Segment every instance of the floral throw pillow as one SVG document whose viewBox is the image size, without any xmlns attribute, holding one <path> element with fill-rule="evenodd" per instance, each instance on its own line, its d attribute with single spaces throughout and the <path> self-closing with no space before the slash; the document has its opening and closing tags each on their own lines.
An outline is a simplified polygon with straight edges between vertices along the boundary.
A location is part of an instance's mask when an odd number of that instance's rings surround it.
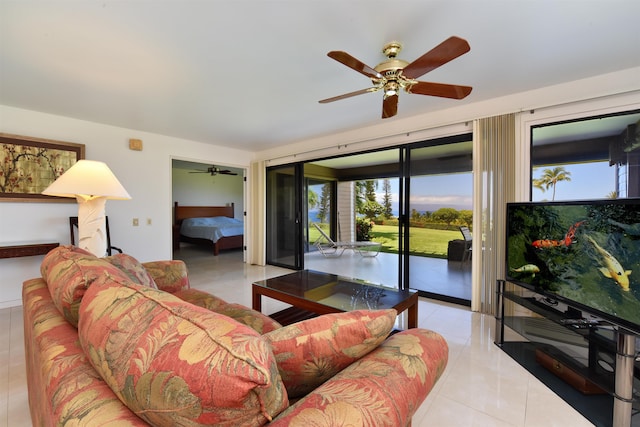
<svg viewBox="0 0 640 427">
<path fill-rule="evenodd" d="M 157 289 L 158 287 L 144 266 L 136 259 L 130 255 L 122 253 L 119 253 L 114 255 L 103 258 L 104 259 L 120 269 L 122 271 L 135 283 L 145 286 Z"/>
<path fill-rule="evenodd" d="M 270 421 L 288 406 L 287 394 L 280 378 L 275 360 L 267 342 L 254 330 L 227 317 L 188 303 L 168 293 L 128 282 L 104 276 L 94 282 L 86 292 L 80 307 L 79 335 L 80 343 L 94 368 L 126 406 L 151 425 L 182 426 L 212 425 L 227 426 L 261 426 Z"/>
<path fill-rule="evenodd" d="M 360 310 L 341 313 L 329 314 L 310 319 L 281 328 L 263 335 L 271 343 L 281 376 L 290 398 L 300 397 L 307 394 L 346 367 L 379 346 L 389 336 L 398 313 L 393 309 L 385 310 Z"/>
<path fill-rule="evenodd" d="M 220 298 L 202 291 L 194 289 L 187 289 L 176 292 L 174 295 L 184 300 L 196 305 L 229 317 L 256 330 L 260 335 L 282 327 L 279 323 L 262 313 L 239 304 L 233 303 L 228 303 Z"/>
<path fill-rule="evenodd" d="M 77 328 L 78 320 L 78 310 L 82 299 L 86 291 L 95 280 L 106 273 L 122 278 L 126 277 L 122 271 L 103 259 L 96 257 L 92 254 L 80 248 L 69 245 L 57 247 L 49 252 L 44 258 L 40 268 L 42 277 L 46 282 L 54 303 L 60 312 L 70 324 Z"/>
</svg>

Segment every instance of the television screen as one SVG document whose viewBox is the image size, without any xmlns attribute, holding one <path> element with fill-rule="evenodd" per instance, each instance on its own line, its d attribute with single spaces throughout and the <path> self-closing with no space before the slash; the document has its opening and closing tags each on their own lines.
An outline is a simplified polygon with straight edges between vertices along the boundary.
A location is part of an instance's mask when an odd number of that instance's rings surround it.
<svg viewBox="0 0 640 427">
<path fill-rule="evenodd" d="M 506 249 L 506 280 L 515 283 L 626 328 L 640 334 L 640 199 L 611 199 L 603 200 L 560 202 L 532 202 L 507 204 Z"/>
</svg>

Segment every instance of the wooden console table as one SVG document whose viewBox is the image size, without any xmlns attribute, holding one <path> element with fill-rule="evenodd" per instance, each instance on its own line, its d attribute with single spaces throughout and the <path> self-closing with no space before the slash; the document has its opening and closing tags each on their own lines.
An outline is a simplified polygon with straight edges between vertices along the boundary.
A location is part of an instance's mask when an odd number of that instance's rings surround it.
<svg viewBox="0 0 640 427">
<path fill-rule="evenodd" d="M 47 243 L 0 243 L 0 259 L 33 256 L 46 254 L 51 250 L 59 246 L 59 242 L 51 242 Z"/>
</svg>

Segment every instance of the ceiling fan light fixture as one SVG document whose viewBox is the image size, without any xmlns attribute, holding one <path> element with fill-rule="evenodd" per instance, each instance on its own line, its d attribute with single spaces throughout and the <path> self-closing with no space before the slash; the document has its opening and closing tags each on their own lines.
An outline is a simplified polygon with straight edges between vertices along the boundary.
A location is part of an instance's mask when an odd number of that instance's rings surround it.
<svg viewBox="0 0 640 427">
<path fill-rule="evenodd" d="M 328 103 L 371 92 L 384 91 L 382 119 L 396 116 L 400 88 L 410 94 L 416 94 L 455 99 L 462 99 L 470 94 L 472 87 L 430 82 L 418 81 L 417 78 L 441 66 L 470 51 L 468 41 L 453 35 L 411 63 L 397 58 L 402 46 L 399 42 L 391 42 L 383 47 L 383 52 L 388 59 L 372 68 L 344 51 L 331 51 L 326 55 L 359 73 L 369 77 L 374 86 L 368 88 L 321 100 L 320 103 Z"/>
<path fill-rule="evenodd" d="M 399 88 L 399 86 L 397 82 L 393 81 L 390 81 L 385 84 L 384 89 L 384 97 L 386 98 L 390 96 L 394 96 L 398 94 Z"/>
</svg>

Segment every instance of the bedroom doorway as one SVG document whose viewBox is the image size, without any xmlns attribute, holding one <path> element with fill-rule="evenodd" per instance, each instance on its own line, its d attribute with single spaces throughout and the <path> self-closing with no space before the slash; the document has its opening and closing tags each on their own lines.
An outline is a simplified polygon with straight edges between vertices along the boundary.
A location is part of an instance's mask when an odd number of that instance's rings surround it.
<svg viewBox="0 0 640 427">
<path fill-rule="evenodd" d="M 174 207 L 176 202 L 181 206 L 234 206 L 233 218 L 245 222 L 245 181 L 246 169 L 222 164 L 209 163 L 204 160 L 192 160 L 172 159 L 172 220 L 171 237 L 175 259 L 180 259 L 179 248 L 188 243 L 181 242 L 179 230 L 175 227 Z M 204 246 L 189 244 L 197 250 L 210 252 L 213 257 L 213 251 Z M 244 260 L 244 251 L 240 249 L 232 249 L 236 255 Z M 219 168 L 214 174 L 209 171 L 211 167 Z M 221 174 L 220 171 L 229 171 Z"/>
</svg>

